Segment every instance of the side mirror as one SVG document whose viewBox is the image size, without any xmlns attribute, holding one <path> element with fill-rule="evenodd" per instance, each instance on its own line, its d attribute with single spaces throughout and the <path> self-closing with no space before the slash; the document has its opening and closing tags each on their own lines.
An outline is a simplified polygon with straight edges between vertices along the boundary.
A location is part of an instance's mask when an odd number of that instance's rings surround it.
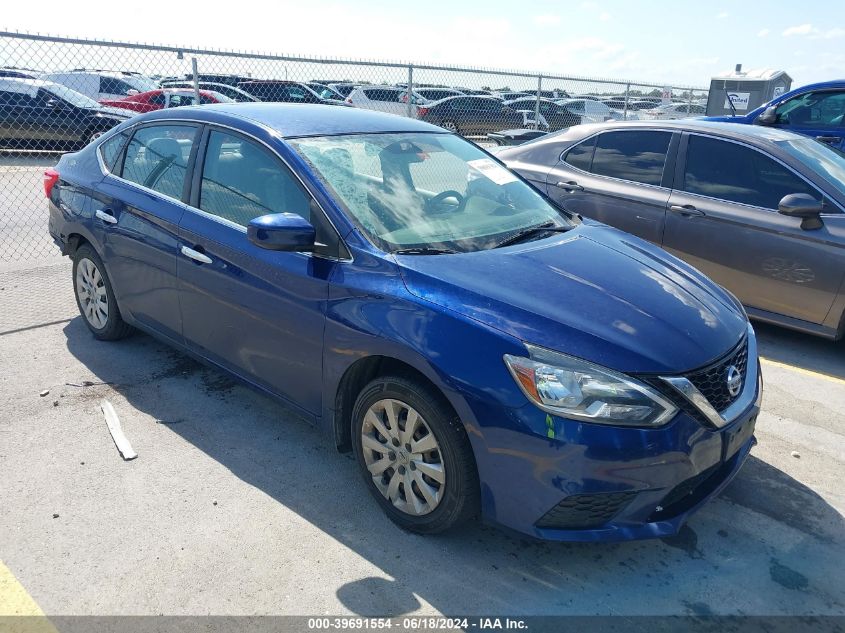
<svg viewBox="0 0 845 633">
<path fill-rule="evenodd" d="M 762 125 L 772 125 L 777 123 L 778 116 L 776 112 L 776 106 L 773 105 L 768 107 L 765 111 L 758 116 L 756 122 Z"/>
<path fill-rule="evenodd" d="M 133 96 L 139 94 L 140 94 L 139 90 L 130 88 L 126 91 L 126 95 L 129 96 Z"/>
<path fill-rule="evenodd" d="M 47 100 L 45 105 L 49 108 L 54 109 L 60 109 L 63 107 L 63 103 L 60 99 L 51 98 Z"/>
<path fill-rule="evenodd" d="M 823 225 L 820 215 L 824 207 L 823 202 L 817 200 L 808 194 L 790 194 L 783 197 L 779 203 L 778 212 L 784 216 L 802 218 L 801 228 L 804 230 L 820 229 Z"/>
<path fill-rule="evenodd" d="M 252 243 L 264 249 L 280 251 L 313 251 L 315 247 L 316 233 L 315 229 L 310 223 L 300 216 L 292 213 L 278 213 L 265 215 L 252 219 L 247 228 L 247 236 Z"/>
</svg>

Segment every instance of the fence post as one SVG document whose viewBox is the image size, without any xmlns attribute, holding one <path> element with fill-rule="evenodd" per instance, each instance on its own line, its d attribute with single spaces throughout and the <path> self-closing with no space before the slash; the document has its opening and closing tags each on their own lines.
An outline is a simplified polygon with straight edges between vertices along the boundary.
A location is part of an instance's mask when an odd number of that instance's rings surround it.
<svg viewBox="0 0 845 633">
<path fill-rule="evenodd" d="M 542 87 L 542 75 L 538 75 L 537 93 L 536 97 L 535 106 L 534 129 L 540 131 L 540 103 Z"/>
<path fill-rule="evenodd" d="M 409 64 L 408 69 L 407 96 L 407 116 L 410 118 L 415 118 L 414 113 L 415 106 L 413 102 L 413 66 Z"/>
<path fill-rule="evenodd" d="M 196 57 L 192 57 L 192 66 L 193 86 L 195 94 L 196 106 L 201 104 L 200 97 L 198 77 L 198 66 Z"/>
<path fill-rule="evenodd" d="M 688 92 L 689 97 L 688 102 L 688 110 L 687 114 L 691 116 L 692 111 L 693 99 L 693 93 L 692 89 L 689 89 Z"/>
<path fill-rule="evenodd" d="M 623 120 L 627 120 L 628 104 L 629 100 L 630 88 L 630 83 L 627 83 L 626 86 L 625 96 L 625 100 L 623 112 Z"/>
</svg>

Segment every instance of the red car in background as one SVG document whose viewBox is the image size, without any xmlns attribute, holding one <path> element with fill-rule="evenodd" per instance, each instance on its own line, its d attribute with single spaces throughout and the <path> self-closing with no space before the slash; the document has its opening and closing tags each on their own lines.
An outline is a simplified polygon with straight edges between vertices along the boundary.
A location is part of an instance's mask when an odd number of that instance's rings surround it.
<svg viewBox="0 0 845 633">
<path fill-rule="evenodd" d="M 140 93 L 117 99 L 103 99 L 98 102 L 103 105 L 115 107 L 142 113 L 160 109 L 189 105 L 193 105 L 197 102 L 194 90 L 190 89 L 158 89 Z M 218 92 L 206 90 L 199 90 L 200 104 L 233 102 L 232 99 Z"/>
</svg>

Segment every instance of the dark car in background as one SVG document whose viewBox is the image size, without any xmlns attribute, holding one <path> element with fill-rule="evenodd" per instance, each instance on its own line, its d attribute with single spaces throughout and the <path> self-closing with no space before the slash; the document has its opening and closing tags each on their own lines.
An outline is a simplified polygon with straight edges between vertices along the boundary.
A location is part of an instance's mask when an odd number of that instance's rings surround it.
<svg viewBox="0 0 845 633">
<path fill-rule="evenodd" d="M 502 101 L 493 97 L 475 96 L 455 96 L 419 106 L 417 110 L 418 118 L 464 136 L 471 135 L 484 135 L 506 129 L 524 127 L 524 118 L 522 114 L 504 105 Z"/>
<path fill-rule="evenodd" d="M 544 98 L 539 99 L 539 127 L 534 121 L 538 101 L 536 97 L 523 97 L 508 101 L 504 101 L 504 105 L 512 109 L 526 114 L 525 121 L 528 126 L 545 131 L 558 131 L 582 123 L 582 117 L 566 106 Z"/>
<path fill-rule="evenodd" d="M 341 101 L 345 100 L 345 95 L 326 84 L 318 82 L 312 81 L 305 84 L 323 99 L 327 99 Z"/>
<path fill-rule="evenodd" d="M 35 79 L 4 77 L 0 79 L 0 148 L 35 149 L 68 149 L 81 147 L 128 118 L 134 113 L 125 110 L 106 107 L 89 98 L 62 85 Z"/>
<path fill-rule="evenodd" d="M 342 101 L 324 98 L 304 83 L 292 81 L 270 80 L 253 80 L 240 83 L 236 86 L 262 101 L 308 104 L 339 105 L 347 105 Z"/>
<path fill-rule="evenodd" d="M 701 121 L 664 121 L 585 125 L 498 152 L 497 156 L 568 210 L 605 222 L 659 245 L 683 259 L 734 293 L 754 318 L 830 338 L 842 338 L 845 321 L 845 158 L 838 152 L 808 137 L 770 128 Z"/>
</svg>

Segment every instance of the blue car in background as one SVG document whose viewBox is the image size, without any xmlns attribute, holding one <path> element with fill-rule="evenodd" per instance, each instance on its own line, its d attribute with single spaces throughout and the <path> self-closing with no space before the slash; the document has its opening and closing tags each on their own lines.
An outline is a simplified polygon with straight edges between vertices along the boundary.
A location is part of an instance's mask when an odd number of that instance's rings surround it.
<svg viewBox="0 0 845 633">
<path fill-rule="evenodd" d="M 341 451 L 353 450 L 366 486 L 389 517 L 403 528 L 421 533 L 440 532 L 477 515 L 543 539 L 589 541 L 658 537 L 675 534 L 689 515 L 724 487 L 738 471 L 751 449 L 762 389 L 755 335 L 738 300 L 689 266 L 643 240 L 562 210 L 474 144 L 425 122 L 363 110 L 302 105 L 242 103 L 162 110 L 131 119 L 77 153 L 67 154 L 45 176 L 50 234 L 73 261 L 73 287 L 84 322 L 97 340 L 117 340 L 137 328 L 239 378 L 301 412 L 324 430 Z M 320 485 L 339 495 L 348 483 L 328 475 Z"/>
<path fill-rule="evenodd" d="M 779 96 L 768 103 L 743 116 L 707 117 L 707 120 L 724 121 L 745 124 L 755 124 L 785 129 L 810 136 L 839 150 L 845 150 L 845 80 L 838 80 L 806 85 Z"/>
</svg>

